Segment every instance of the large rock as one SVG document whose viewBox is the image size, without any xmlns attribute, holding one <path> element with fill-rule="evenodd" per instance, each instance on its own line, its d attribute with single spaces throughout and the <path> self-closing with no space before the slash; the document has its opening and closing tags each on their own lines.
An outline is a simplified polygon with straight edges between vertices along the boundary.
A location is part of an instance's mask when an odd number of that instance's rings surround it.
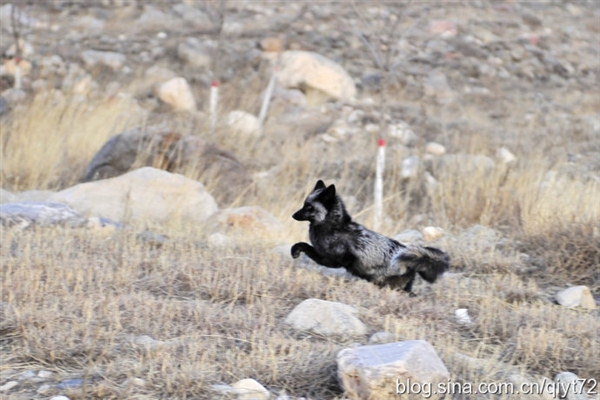
<svg viewBox="0 0 600 400">
<path fill-rule="evenodd" d="M 554 381 L 558 390 L 559 399 L 574 400 L 587 400 L 589 399 L 586 393 L 589 389 L 584 387 L 584 383 L 588 381 L 580 378 L 576 374 L 569 372 L 561 372 L 555 376 Z M 597 389 L 596 387 L 591 389 Z"/>
<path fill-rule="evenodd" d="M 356 88 L 352 78 L 340 65 L 329 59 L 319 54 L 313 52 L 299 51 L 286 51 L 281 53 L 279 69 L 277 76 L 278 81 L 282 86 L 290 88 L 316 89 L 337 100 L 350 100 L 356 96 Z"/>
<path fill-rule="evenodd" d="M 82 226 L 87 223 L 86 219 L 72 208 L 64 204 L 52 202 L 23 202 L 19 203 L 0 204 L 0 226 L 17 226 L 24 228 L 34 225 L 43 226 L 55 225 L 72 226 Z"/>
<path fill-rule="evenodd" d="M 411 389 L 410 384 L 417 385 L 425 389 L 430 388 L 432 393 L 438 383 L 449 379 L 450 375 L 434 348 L 428 342 L 421 340 L 406 341 L 377 345 L 371 345 L 341 350 L 337 355 L 338 375 L 345 391 L 345 395 L 350 399 L 423 399 L 423 392 L 411 394 L 407 389 Z"/>
<path fill-rule="evenodd" d="M 16 201 L 17 200 L 17 196 L 12 193 L 1 188 L 0 189 L 0 204 L 8 203 L 12 203 Z"/>
<path fill-rule="evenodd" d="M 326 336 L 336 335 L 347 336 L 359 336 L 367 334 L 367 327 L 355 316 L 358 312 L 356 308 L 342 303 L 327 301 L 313 298 L 305 300 L 295 307 L 289 315 L 285 319 L 284 323 L 290 326 L 297 331 L 304 331 Z"/>
<path fill-rule="evenodd" d="M 82 180 L 86 182 L 94 180 L 114 177 L 125 173 L 136 167 L 143 166 L 151 166 L 173 172 L 181 171 L 192 172 L 203 178 L 202 182 L 208 185 L 214 195 L 228 202 L 234 199 L 251 181 L 248 171 L 230 152 L 220 149 L 198 137 L 192 136 L 185 136 L 169 131 L 158 132 L 144 131 L 138 128 L 134 128 L 110 138 L 96 154 L 87 167 Z"/>
<path fill-rule="evenodd" d="M 196 110 L 196 102 L 192 93 L 191 88 L 187 81 L 181 77 L 175 77 L 160 85 L 157 90 L 157 94 L 160 99 L 171 106 L 176 110 L 185 111 L 191 111 Z"/>
<path fill-rule="evenodd" d="M 243 379 L 236 382 L 232 385 L 232 393 L 236 395 L 236 400 L 268 400 L 270 396 L 269 391 L 257 381 L 253 379 Z"/>
<path fill-rule="evenodd" d="M 80 184 L 57 193 L 49 199 L 54 202 L 67 204 L 86 216 L 94 216 L 108 218 L 118 222 L 140 222 L 146 224 L 161 224 L 175 220 L 189 224 L 195 224 L 204 221 L 218 209 L 215 200 L 205 189 L 201 183 L 187 178 L 181 175 L 171 173 L 150 167 L 144 167 L 115 178 Z"/>
<path fill-rule="evenodd" d="M 593 296 L 590 290 L 587 286 L 574 286 L 561 291 L 556 294 L 556 301 L 561 305 L 568 308 L 579 307 L 586 309 L 596 309 L 596 304 Z"/>
</svg>

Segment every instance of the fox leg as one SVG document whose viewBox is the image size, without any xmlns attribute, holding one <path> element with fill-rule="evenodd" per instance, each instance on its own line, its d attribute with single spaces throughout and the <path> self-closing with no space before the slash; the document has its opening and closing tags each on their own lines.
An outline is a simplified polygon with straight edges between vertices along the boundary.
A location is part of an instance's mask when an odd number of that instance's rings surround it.
<svg viewBox="0 0 600 400">
<path fill-rule="evenodd" d="M 390 276 L 386 278 L 383 284 L 384 286 L 386 285 L 393 289 L 402 289 L 407 292 L 412 296 L 416 295 L 412 292 L 412 288 L 415 278 L 415 271 L 409 271 L 402 275 L 398 275 Z"/>
<path fill-rule="evenodd" d="M 320 265 L 331 268 L 340 268 L 342 265 L 338 265 L 329 258 L 323 256 L 314 249 L 310 244 L 304 242 L 300 242 L 293 245 L 291 249 L 291 256 L 294 258 L 298 258 L 303 251 L 311 259 L 315 262 Z"/>
</svg>

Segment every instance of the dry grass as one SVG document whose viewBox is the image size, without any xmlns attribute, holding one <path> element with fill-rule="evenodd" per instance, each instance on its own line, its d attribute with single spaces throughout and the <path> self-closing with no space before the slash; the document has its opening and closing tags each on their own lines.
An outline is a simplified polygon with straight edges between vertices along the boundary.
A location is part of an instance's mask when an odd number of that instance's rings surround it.
<svg viewBox="0 0 600 400">
<path fill-rule="evenodd" d="M 101 238 L 88 231 L 43 229 L 21 232 L 3 231 L 0 252 L 2 278 L 0 331 L 1 369 L 48 369 L 65 377 L 85 377 L 85 386 L 68 392 L 69 398 L 216 398 L 209 385 L 253 377 L 273 391 L 319 399 L 343 395 L 335 377 L 337 351 L 367 338 L 325 338 L 294 333 L 281 324 L 284 317 L 302 300 L 313 297 L 355 305 L 372 333 L 383 330 L 395 333 L 399 339 L 426 339 L 438 349 L 454 378 L 466 382 L 497 381 L 517 372 L 550 377 L 566 369 L 586 378 L 600 378 L 600 321 L 598 313 L 564 309 L 548 301 L 547 285 L 586 284 L 597 293 L 600 286 L 599 183 L 594 178 L 562 171 L 556 159 L 532 138 L 513 143 L 520 161 L 510 166 L 464 173 L 462 165 L 450 165 L 435 176 L 439 184 L 428 188 L 418 182 L 401 180 L 399 165 L 407 150 L 393 144 L 388 154 L 385 234 L 435 224 L 456 235 L 474 223 L 492 227 L 503 233 L 510 245 L 446 242 L 444 246 L 454 258 L 454 268 L 465 276 L 447 279 L 432 287 L 419 285 L 417 299 L 363 282 L 326 277 L 295 266 L 290 258 L 278 255 L 269 245 L 242 245 L 227 250 L 211 248 L 193 227 L 167 227 L 170 243 L 156 250 L 142 245 L 126 232 L 112 238 Z M 233 151 L 254 172 L 271 171 L 240 196 L 233 204 L 260 205 L 286 224 L 289 234 L 280 241 L 287 244 L 306 236 L 306 227 L 288 219 L 318 177 L 336 183 L 357 220 L 370 224 L 371 188 L 374 143 L 368 135 L 326 145 L 316 136 L 297 130 L 279 130 L 272 121 L 270 135 L 255 140 L 209 133 L 167 115 L 166 121 L 180 126 L 183 133 L 200 135 Z M 131 115 L 123 104 L 113 101 L 82 105 L 37 102 L 14 113 L 2 126 L 2 187 L 11 190 L 62 188 L 76 183 L 97 148 L 111 135 L 143 122 L 143 114 Z M 496 144 L 491 134 L 483 132 L 463 136 L 449 132 L 447 138 L 452 150 L 493 156 Z M 453 317 L 456 308 L 468 308 L 474 322 L 469 328 L 459 325 Z M 141 334 L 162 341 L 153 347 L 139 343 Z M 460 354 L 488 361 L 476 367 L 462 360 Z M 133 377 L 145 380 L 145 386 L 131 384 Z M 595 138 L 584 137 L 582 146 Z"/>
</svg>

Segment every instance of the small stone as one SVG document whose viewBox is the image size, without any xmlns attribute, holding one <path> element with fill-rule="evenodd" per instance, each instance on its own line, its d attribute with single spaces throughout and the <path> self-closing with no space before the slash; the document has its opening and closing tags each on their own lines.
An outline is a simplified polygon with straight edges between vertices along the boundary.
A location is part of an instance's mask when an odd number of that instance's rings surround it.
<svg viewBox="0 0 600 400">
<path fill-rule="evenodd" d="M 410 125 L 403 121 L 399 121 L 394 124 L 390 124 L 388 128 L 388 134 L 389 136 L 400 140 L 400 143 L 404 145 L 409 145 L 415 141 L 417 137 L 415 133 L 410 126 Z"/>
<path fill-rule="evenodd" d="M 420 167 L 420 160 L 418 156 L 415 155 L 405 158 L 402 163 L 401 173 L 401 177 L 405 179 L 409 179 L 417 177 Z"/>
<path fill-rule="evenodd" d="M 444 230 L 438 227 L 429 226 L 424 228 L 423 228 L 422 232 L 425 241 L 430 242 L 434 241 L 444 236 Z"/>
<path fill-rule="evenodd" d="M 575 286 L 564 290 L 556 294 L 556 301 L 561 305 L 568 308 L 579 307 L 592 310 L 597 307 L 594 299 L 589 288 L 586 286 Z"/>
<path fill-rule="evenodd" d="M 446 150 L 445 146 L 435 142 L 428 142 L 425 148 L 425 151 L 429 154 L 436 156 L 438 156 L 446 154 Z"/>
<path fill-rule="evenodd" d="M 48 379 L 54 374 L 50 371 L 42 370 L 40 371 L 39 371 L 37 375 L 39 377 L 37 378 Z"/>
<path fill-rule="evenodd" d="M 73 379 L 69 379 L 62 381 L 58 384 L 55 386 L 60 390 L 77 388 L 81 387 L 83 383 L 83 379 L 79 378 L 75 378 Z"/>
<path fill-rule="evenodd" d="M 196 109 L 196 102 L 192 93 L 191 88 L 187 81 L 181 77 L 177 77 L 171 79 L 160 86 L 157 91 L 158 93 L 158 97 L 164 102 L 170 105 L 177 110 L 192 111 Z"/>
<path fill-rule="evenodd" d="M 496 155 L 496 159 L 501 162 L 501 163 L 506 164 L 514 163 L 517 159 L 517 158 L 511 151 L 504 147 L 502 147 L 497 150 Z"/>
<path fill-rule="evenodd" d="M 232 385 L 233 392 L 237 395 L 237 400 L 268 400 L 270 395 L 269 391 L 265 388 L 260 383 L 253 379 L 242 379 Z"/>
<path fill-rule="evenodd" d="M 257 117 L 247 112 L 239 110 L 235 110 L 230 112 L 227 116 L 226 120 L 227 124 L 231 129 L 234 133 L 240 134 L 244 136 L 259 136 L 261 133 L 261 126 L 259 121 Z"/>
<path fill-rule="evenodd" d="M 83 61 L 87 68 L 92 68 L 98 65 L 103 65 L 108 67 L 113 70 L 117 70 L 121 69 L 124 65 L 126 60 L 126 56 L 120 53 L 107 51 L 87 50 L 81 53 L 81 57 Z"/>
<path fill-rule="evenodd" d="M 42 384 L 35 392 L 41 395 L 48 395 L 56 391 L 56 387 L 54 385 L 48 384 Z"/>
<path fill-rule="evenodd" d="M 36 376 L 35 372 L 31 370 L 27 370 L 19 374 L 18 379 L 21 380 L 30 380 L 36 377 Z"/>
<path fill-rule="evenodd" d="M 469 325 L 473 322 L 472 321 L 468 313 L 468 309 L 464 308 L 459 309 L 455 310 L 455 317 L 458 323 L 462 325 Z"/>
<path fill-rule="evenodd" d="M 17 381 L 10 381 L 4 384 L 5 385 L 0 386 L 0 392 L 6 392 L 19 385 L 19 382 Z"/>
<path fill-rule="evenodd" d="M 278 52 L 282 51 L 283 47 L 283 43 L 281 38 L 279 37 L 268 37 L 263 39 L 259 42 L 259 43 L 261 50 L 267 52 Z"/>
</svg>

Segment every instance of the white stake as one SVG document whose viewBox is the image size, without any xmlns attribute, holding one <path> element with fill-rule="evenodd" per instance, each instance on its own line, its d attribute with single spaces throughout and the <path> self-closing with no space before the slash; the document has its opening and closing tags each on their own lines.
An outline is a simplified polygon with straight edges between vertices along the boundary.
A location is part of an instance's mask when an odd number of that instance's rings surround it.
<svg viewBox="0 0 600 400">
<path fill-rule="evenodd" d="M 211 85 L 210 96 L 210 102 L 209 104 L 210 108 L 209 112 L 210 114 L 211 126 L 211 130 L 213 133 L 216 127 L 217 119 L 217 111 L 219 91 L 219 81 L 213 81 Z"/>
<path fill-rule="evenodd" d="M 374 217 L 373 226 L 374 230 L 378 230 L 381 224 L 383 211 L 383 175 L 385 164 L 385 140 L 381 138 L 378 142 L 378 152 L 376 166 L 376 176 L 374 190 Z"/>
<path fill-rule="evenodd" d="M 263 101 L 260 112 L 259 117 L 259 123 L 262 130 L 262 126 L 267 114 L 274 87 L 276 76 L 277 71 L 277 67 L 274 67 L 273 72 L 268 84 Z"/>
</svg>

